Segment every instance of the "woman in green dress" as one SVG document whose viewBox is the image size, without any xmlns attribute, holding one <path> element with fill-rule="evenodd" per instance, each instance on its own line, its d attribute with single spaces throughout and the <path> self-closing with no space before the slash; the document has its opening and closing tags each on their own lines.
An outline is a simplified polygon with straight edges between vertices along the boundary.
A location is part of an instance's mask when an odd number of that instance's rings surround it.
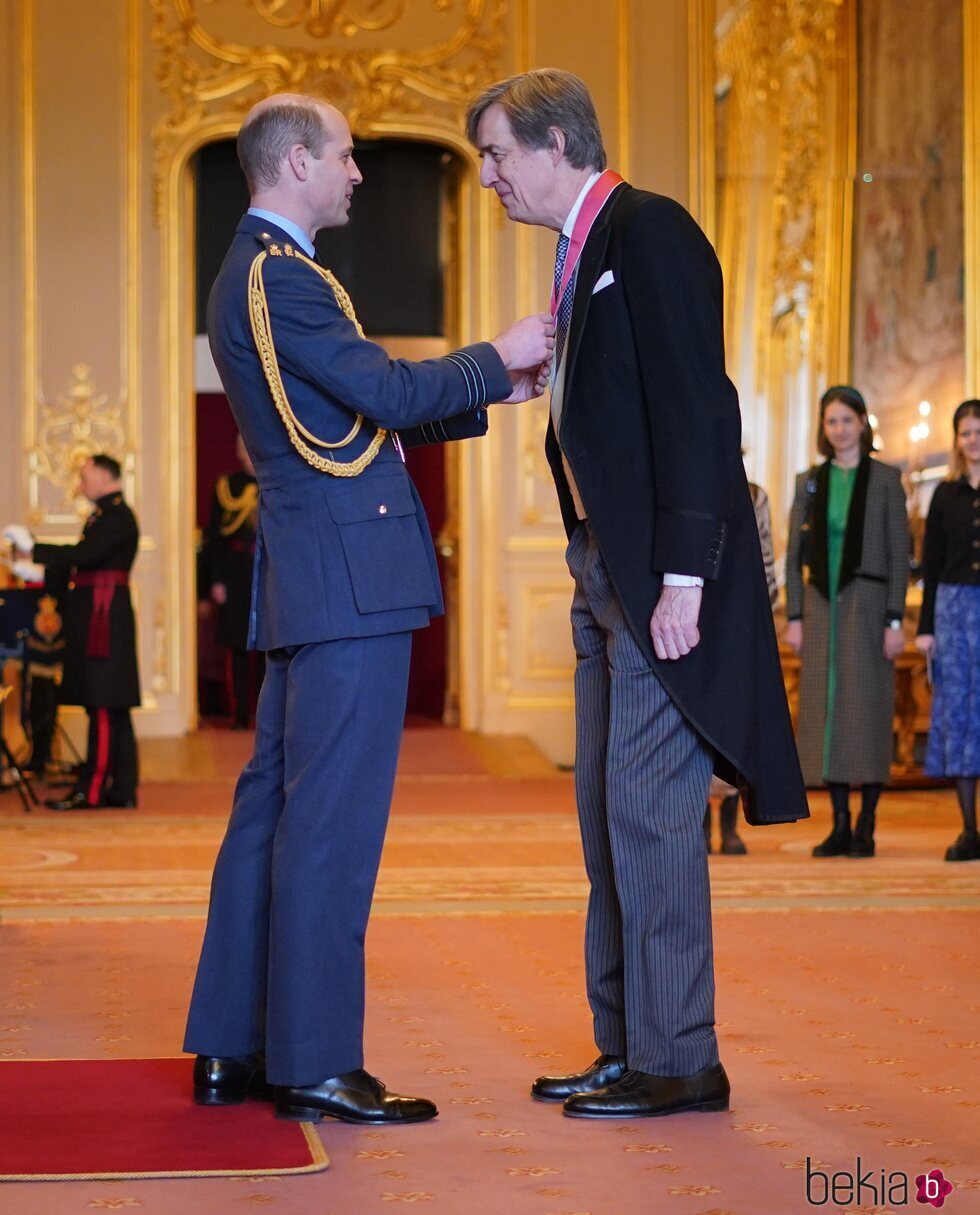
<svg viewBox="0 0 980 1215">
<path fill-rule="evenodd" d="M 833 810 L 833 831 L 814 851 L 814 856 L 873 856 L 876 805 L 889 773 L 893 752 L 894 664 L 904 647 L 903 617 L 908 574 L 909 540 L 906 508 L 899 470 L 872 458 L 872 436 L 864 400 L 853 386 L 834 386 L 822 398 L 817 448 L 828 460 L 798 476 L 791 516 L 786 575 L 788 624 L 785 638 L 802 657 L 798 738 L 805 783 L 827 785 Z M 861 808 L 854 830 L 850 822 L 849 791 L 853 785 L 861 787 Z"/>
</svg>

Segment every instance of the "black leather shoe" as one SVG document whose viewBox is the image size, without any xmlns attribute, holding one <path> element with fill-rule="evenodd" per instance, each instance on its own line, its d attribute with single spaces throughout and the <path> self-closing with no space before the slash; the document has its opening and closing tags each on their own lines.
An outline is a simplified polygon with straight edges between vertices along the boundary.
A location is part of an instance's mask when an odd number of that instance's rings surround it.
<svg viewBox="0 0 980 1215">
<path fill-rule="evenodd" d="M 946 849 L 945 860 L 949 862 L 956 862 L 976 860 L 980 859 L 980 833 L 975 831 L 971 832 L 965 830 L 959 836 L 955 842 Z"/>
<path fill-rule="evenodd" d="M 49 799 L 45 801 L 45 806 L 51 810 L 62 811 L 98 809 L 102 807 L 98 804 L 89 802 L 81 790 L 77 789 L 62 799 Z"/>
<path fill-rule="evenodd" d="M 688 1077 L 663 1077 L 632 1070 L 628 1071 L 615 1083 L 591 1093 L 575 1093 L 565 1100 L 563 1114 L 573 1117 L 609 1118 L 616 1117 L 653 1117 L 688 1111 L 715 1112 L 728 1110 L 730 1085 L 723 1067 L 720 1062 Z"/>
<path fill-rule="evenodd" d="M 258 1053 L 245 1057 L 231 1058 L 196 1056 L 193 1070 L 194 1096 L 195 1103 L 209 1106 L 242 1104 L 248 1097 L 264 1100 L 273 1100 L 273 1087 L 266 1081 L 264 1053 Z"/>
<path fill-rule="evenodd" d="M 567 1075 L 538 1077 L 531 1086 L 531 1097 L 541 1101 L 563 1101 L 574 1093 L 589 1093 L 612 1084 L 619 1080 L 627 1070 L 627 1060 L 617 1055 L 601 1054 L 585 1071 Z"/>
<path fill-rule="evenodd" d="M 383 1083 L 362 1069 L 325 1080 L 313 1086 L 275 1088 L 276 1115 L 280 1118 L 313 1123 L 324 1117 L 332 1117 L 345 1122 L 371 1125 L 425 1121 L 437 1117 L 438 1109 L 427 1099 L 388 1093 Z"/>
</svg>

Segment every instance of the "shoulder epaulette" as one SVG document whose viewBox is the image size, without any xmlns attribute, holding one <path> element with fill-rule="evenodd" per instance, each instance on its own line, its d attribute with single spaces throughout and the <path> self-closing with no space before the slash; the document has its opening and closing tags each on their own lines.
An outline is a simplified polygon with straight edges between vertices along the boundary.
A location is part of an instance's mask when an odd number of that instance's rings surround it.
<svg viewBox="0 0 980 1215">
<path fill-rule="evenodd" d="M 302 254 L 302 251 L 298 251 L 292 243 L 277 236 L 273 236 L 269 231 L 263 231 L 255 235 L 270 256 L 295 258 L 298 252 Z"/>
</svg>

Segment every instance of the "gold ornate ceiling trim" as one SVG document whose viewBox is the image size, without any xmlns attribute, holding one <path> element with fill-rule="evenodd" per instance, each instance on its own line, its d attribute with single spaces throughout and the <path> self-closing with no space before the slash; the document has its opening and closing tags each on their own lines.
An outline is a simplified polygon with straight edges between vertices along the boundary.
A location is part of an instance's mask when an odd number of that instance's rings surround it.
<svg viewBox="0 0 980 1215">
<path fill-rule="evenodd" d="M 494 75 L 505 45 L 504 22 L 508 0 L 465 0 L 457 27 L 447 38 L 417 48 L 365 45 L 355 35 L 383 29 L 395 37 L 399 23 L 408 23 L 403 2 L 392 5 L 384 22 L 371 25 L 365 7 L 356 0 L 252 2 L 251 8 L 280 35 L 288 28 L 294 43 L 251 45 L 221 38 L 208 24 L 200 0 L 151 0 L 152 38 L 161 55 L 156 77 L 172 108 L 154 127 L 156 200 L 159 212 L 165 177 L 180 144 L 206 121 L 218 118 L 239 120 L 254 102 L 276 92 L 298 90 L 332 99 L 345 113 L 355 134 L 367 134 L 374 125 L 414 117 L 457 133 L 468 99 Z M 432 0 L 434 10 L 445 13 L 451 5 L 444 0 Z M 298 8 L 305 9 L 305 39 L 294 31 L 302 24 Z M 213 3 L 206 14 L 214 18 Z M 333 36 L 339 29 L 342 43 Z"/>
<path fill-rule="evenodd" d="M 350 37 L 361 31 L 377 32 L 390 27 L 404 15 L 406 0 L 340 0 L 250 0 L 251 6 L 268 24 L 281 28 L 295 28 L 303 24 L 312 37 L 324 37 L 336 32 Z M 453 0 L 436 0 L 436 8 L 446 8 Z M 363 12 L 365 8 L 375 9 L 374 16 Z"/>
</svg>

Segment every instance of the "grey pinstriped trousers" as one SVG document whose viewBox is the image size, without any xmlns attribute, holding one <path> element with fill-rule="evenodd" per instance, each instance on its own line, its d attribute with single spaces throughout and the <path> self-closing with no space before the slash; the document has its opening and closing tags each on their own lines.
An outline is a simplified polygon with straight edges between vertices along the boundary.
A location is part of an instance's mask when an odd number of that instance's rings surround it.
<svg viewBox="0 0 980 1215">
<path fill-rule="evenodd" d="M 712 765 L 711 750 L 673 704 L 629 629 L 588 522 L 575 530 L 565 555 L 576 584 L 571 613 L 576 656 L 576 792 L 587 874 L 591 885 L 585 935 L 587 989 L 599 1051 L 626 1057 L 629 1067 L 654 1075 L 687 1076 L 717 1062 L 709 878 L 702 822 Z"/>
</svg>

